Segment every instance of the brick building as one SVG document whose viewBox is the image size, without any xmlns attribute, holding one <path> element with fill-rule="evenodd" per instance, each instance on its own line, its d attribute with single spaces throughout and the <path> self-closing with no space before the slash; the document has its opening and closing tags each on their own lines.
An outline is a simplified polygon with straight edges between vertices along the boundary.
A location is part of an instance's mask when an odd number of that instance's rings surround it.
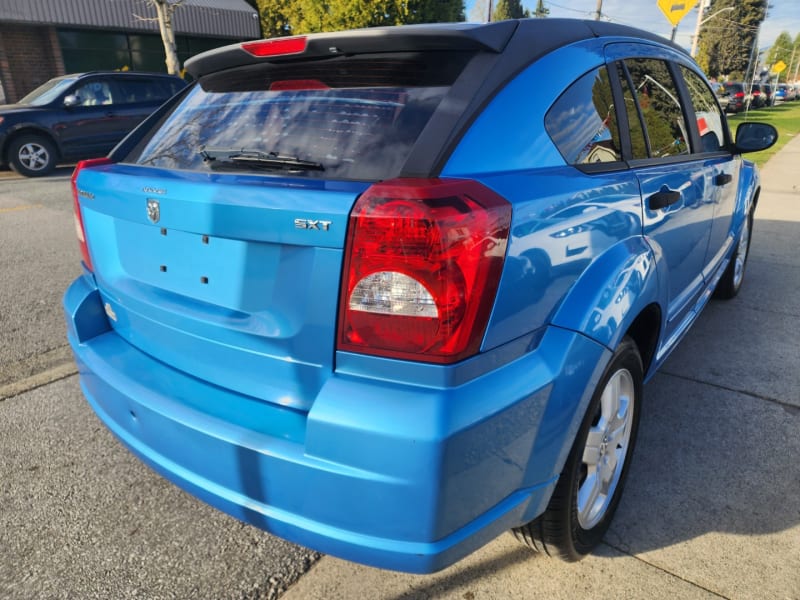
<svg viewBox="0 0 800 600">
<path fill-rule="evenodd" d="M 144 71 L 165 71 L 164 52 L 153 7 L 145 0 L 1 0 L 0 5 L 0 102 L 14 102 L 50 78 L 67 73 L 106 69 L 126 69 Z M 182 61 L 198 52 L 238 41 L 260 37 L 259 19 L 255 10 L 243 0 L 184 0 L 175 10 L 173 19 L 179 56 Z"/>
</svg>

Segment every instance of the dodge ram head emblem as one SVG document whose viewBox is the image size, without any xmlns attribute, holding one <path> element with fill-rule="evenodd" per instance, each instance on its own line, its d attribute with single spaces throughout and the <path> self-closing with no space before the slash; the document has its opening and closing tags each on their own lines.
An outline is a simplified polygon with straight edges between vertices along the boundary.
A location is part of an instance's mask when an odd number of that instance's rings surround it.
<svg viewBox="0 0 800 600">
<path fill-rule="evenodd" d="M 160 206 L 158 201 L 154 199 L 147 199 L 147 215 L 149 220 L 153 223 L 157 223 L 160 219 Z"/>
</svg>

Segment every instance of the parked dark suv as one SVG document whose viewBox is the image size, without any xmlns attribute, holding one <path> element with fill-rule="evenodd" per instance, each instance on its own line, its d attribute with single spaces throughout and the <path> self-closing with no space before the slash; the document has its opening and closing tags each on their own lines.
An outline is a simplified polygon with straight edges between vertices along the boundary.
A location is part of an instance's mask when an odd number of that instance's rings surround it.
<svg viewBox="0 0 800 600">
<path fill-rule="evenodd" d="M 49 173 L 58 162 L 103 156 L 108 152 L 157 107 L 186 85 L 180 78 L 161 74 L 114 72 L 92 72 L 61 76 L 48 81 L 24 97 L 16 104 L 0 106 L 0 164 L 9 164 L 18 172 L 27 176 L 40 176 Z"/>
</svg>

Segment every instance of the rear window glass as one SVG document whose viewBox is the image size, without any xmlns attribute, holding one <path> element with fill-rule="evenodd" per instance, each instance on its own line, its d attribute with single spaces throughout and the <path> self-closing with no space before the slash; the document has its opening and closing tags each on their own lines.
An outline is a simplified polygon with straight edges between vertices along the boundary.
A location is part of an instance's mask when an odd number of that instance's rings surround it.
<svg viewBox="0 0 800 600">
<path fill-rule="evenodd" d="M 468 53 L 438 52 L 436 56 L 415 54 L 398 56 L 378 55 L 339 58 L 287 65 L 260 65 L 244 67 L 203 77 L 174 110 L 137 145 L 125 161 L 156 167 L 205 171 L 238 171 L 335 179 L 378 180 L 398 174 L 418 136 L 470 57 Z"/>
</svg>

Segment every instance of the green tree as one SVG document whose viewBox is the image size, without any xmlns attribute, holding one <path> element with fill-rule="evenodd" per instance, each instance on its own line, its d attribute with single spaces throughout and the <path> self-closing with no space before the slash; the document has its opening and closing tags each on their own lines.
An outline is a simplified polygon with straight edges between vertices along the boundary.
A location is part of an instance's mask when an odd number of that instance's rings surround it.
<svg viewBox="0 0 800 600">
<path fill-rule="evenodd" d="M 793 55 L 791 63 L 787 71 L 787 80 L 793 81 L 797 81 L 800 74 L 800 33 L 798 33 L 794 39 L 793 44 Z"/>
<path fill-rule="evenodd" d="M 494 9 L 492 17 L 492 21 L 498 21 L 510 19 L 524 18 L 531 17 L 530 12 L 522 6 L 521 0 L 498 0 Z"/>
<path fill-rule="evenodd" d="M 771 66 L 782 60 L 787 67 L 778 75 L 778 81 L 788 81 L 794 74 L 794 69 L 797 58 L 798 50 L 795 46 L 795 42 L 800 40 L 800 35 L 798 35 L 794 42 L 788 31 L 783 31 L 777 38 L 767 54 L 767 65 Z"/>
<path fill-rule="evenodd" d="M 538 0 L 536 8 L 533 12 L 532 16 L 539 18 L 543 18 L 549 15 L 550 10 L 544 6 L 543 0 Z"/>
<path fill-rule="evenodd" d="M 464 0 L 257 0 L 264 35 L 268 37 L 368 27 L 433 22 L 464 21 Z"/>
<path fill-rule="evenodd" d="M 293 6 L 295 3 L 291 0 L 257 0 L 257 6 L 261 25 L 262 35 L 267 38 L 288 35 L 292 34 L 291 23 L 291 18 L 299 14 Z"/>
<path fill-rule="evenodd" d="M 748 71 L 759 26 L 766 16 L 767 0 L 711 0 L 708 15 L 714 15 L 723 9 L 731 7 L 732 11 L 726 11 L 710 18 L 703 24 L 700 33 L 697 61 L 710 77 L 717 77 L 738 74 L 743 75 Z"/>
</svg>

